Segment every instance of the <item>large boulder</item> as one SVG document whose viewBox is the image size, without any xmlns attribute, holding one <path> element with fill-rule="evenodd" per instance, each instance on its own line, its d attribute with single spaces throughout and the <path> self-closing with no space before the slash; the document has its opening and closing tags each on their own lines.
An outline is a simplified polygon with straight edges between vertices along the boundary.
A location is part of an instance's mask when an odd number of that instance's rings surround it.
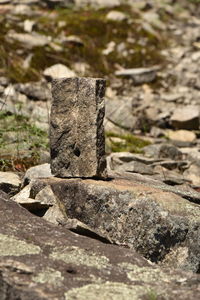
<svg viewBox="0 0 200 300">
<path fill-rule="evenodd" d="M 192 203 L 184 198 L 192 199 L 192 193 L 177 188 L 177 193 L 182 194 L 185 198 L 167 190 L 167 185 L 153 186 L 153 180 L 144 184 L 128 179 L 119 178 L 107 180 L 73 179 L 68 179 L 50 178 L 37 181 L 32 189 L 36 195 L 45 185 L 51 186 L 60 207 L 68 218 L 77 219 L 84 223 L 106 237 L 114 243 L 127 246 L 135 249 L 140 252 L 143 256 L 154 262 L 160 263 L 166 261 L 167 265 L 180 267 L 184 270 L 190 270 L 198 273 L 199 268 L 200 255 L 198 250 L 200 246 L 198 237 L 200 226 L 200 213 L 198 204 Z M 200 199 L 200 194 L 194 191 L 194 201 L 199 201 L 197 197 Z M 181 256 L 180 251 L 184 249 L 185 256 Z M 169 255 L 171 259 L 167 259 Z"/>
<path fill-rule="evenodd" d="M 68 300 L 77 299 L 81 300 L 104 299 L 122 299 L 126 300 L 143 299 L 173 299 L 190 300 L 200 298 L 200 293 L 198 286 L 200 281 L 200 277 L 191 273 L 187 273 L 173 270 L 169 271 L 160 269 L 143 258 L 133 250 L 119 247 L 103 243 L 93 239 L 72 233 L 66 229 L 51 224 L 46 221 L 32 215 L 22 207 L 10 200 L 0 197 L 0 204 L 0 299 L 19 300 L 55 300 L 62 299 Z"/>
</svg>

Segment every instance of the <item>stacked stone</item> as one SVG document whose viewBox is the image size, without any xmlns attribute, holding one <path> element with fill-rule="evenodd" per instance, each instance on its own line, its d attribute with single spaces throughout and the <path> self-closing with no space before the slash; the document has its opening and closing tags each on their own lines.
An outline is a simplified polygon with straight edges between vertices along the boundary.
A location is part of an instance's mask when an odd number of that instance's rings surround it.
<svg viewBox="0 0 200 300">
<path fill-rule="evenodd" d="M 51 111 L 50 132 L 51 172 L 58 177 L 79 177 L 84 178 L 97 177 L 101 178 L 106 177 L 106 168 L 105 145 L 104 127 L 103 123 L 105 112 L 104 96 L 105 94 L 105 80 L 101 79 L 87 78 L 63 78 L 52 81 L 52 96 L 53 98 Z"/>
</svg>

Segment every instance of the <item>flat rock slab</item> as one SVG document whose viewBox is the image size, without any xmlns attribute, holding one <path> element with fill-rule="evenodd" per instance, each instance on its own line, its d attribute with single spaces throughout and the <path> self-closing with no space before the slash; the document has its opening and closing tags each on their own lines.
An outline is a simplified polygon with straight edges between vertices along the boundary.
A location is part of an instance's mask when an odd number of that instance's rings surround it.
<svg viewBox="0 0 200 300">
<path fill-rule="evenodd" d="M 96 240 L 74 234 L 64 228 L 52 225 L 44 220 L 34 216 L 14 202 L 0 197 L 0 299 L 41 300 L 72 300 L 74 299 L 85 300 L 101 299 L 122 300 L 155 299 L 171 299 L 191 300 L 200 298 L 200 291 L 198 287 L 200 283 L 200 277 L 191 273 L 182 272 L 173 270 L 168 271 L 155 266 L 143 258 L 133 250 L 102 243 Z"/>
<path fill-rule="evenodd" d="M 189 105 L 182 108 L 178 108 L 176 109 L 171 117 L 171 122 L 173 127 L 180 129 L 197 130 L 199 129 L 200 121 L 200 111 L 198 106 Z"/>
<path fill-rule="evenodd" d="M 185 270 L 190 270 L 195 272 L 199 272 L 200 254 L 199 252 L 200 246 L 198 237 L 200 229 L 200 212 L 198 204 L 192 203 L 174 193 L 155 188 L 126 179 L 113 179 L 109 181 L 86 179 L 67 179 L 52 178 L 36 182 L 32 193 L 36 193 L 46 185 L 50 185 L 58 201 L 58 204 L 68 218 L 77 219 L 84 223 L 110 240 L 114 243 L 134 248 L 151 261 L 159 263 L 167 261 L 167 265 L 176 266 Z M 181 251 L 186 252 L 183 256 L 179 255 Z"/>
<path fill-rule="evenodd" d="M 51 167 L 52 173 L 59 177 L 106 177 L 105 142 L 103 122 L 105 112 L 104 99 L 103 99 L 105 91 L 105 80 L 101 79 L 85 78 L 65 78 L 63 79 L 58 79 L 53 81 L 52 86 L 52 92 L 53 100 L 51 112 L 50 133 Z"/>
</svg>

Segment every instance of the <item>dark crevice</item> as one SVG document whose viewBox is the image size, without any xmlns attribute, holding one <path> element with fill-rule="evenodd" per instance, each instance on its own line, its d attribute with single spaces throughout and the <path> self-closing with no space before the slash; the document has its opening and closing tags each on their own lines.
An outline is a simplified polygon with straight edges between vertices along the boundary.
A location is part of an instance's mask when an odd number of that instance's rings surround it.
<svg viewBox="0 0 200 300">
<path fill-rule="evenodd" d="M 69 230 L 73 232 L 82 236 L 85 236 L 93 239 L 98 240 L 106 244 L 111 244 L 111 240 L 110 242 L 107 238 L 100 235 L 94 232 L 89 230 L 90 229 L 81 228 L 75 229 L 77 228 L 69 228 Z"/>
<path fill-rule="evenodd" d="M 31 213 L 39 217 L 43 217 L 49 208 L 50 207 L 46 208 L 42 208 L 34 211 L 31 211 Z"/>
<path fill-rule="evenodd" d="M 81 153 L 79 149 L 79 148 L 76 147 L 73 152 L 75 156 L 79 157 Z"/>
</svg>

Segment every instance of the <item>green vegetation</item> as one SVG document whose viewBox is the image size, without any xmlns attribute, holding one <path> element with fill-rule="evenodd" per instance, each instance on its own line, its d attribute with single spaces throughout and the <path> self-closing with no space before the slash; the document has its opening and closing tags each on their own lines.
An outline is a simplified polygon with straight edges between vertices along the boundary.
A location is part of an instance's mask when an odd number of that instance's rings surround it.
<svg viewBox="0 0 200 300">
<path fill-rule="evenodd" d="M 119 22 L 110 21 L 105 18 L 110 9 L 105 9 L 93 10 L 88 8 L 76 10 L 70 9 L 60 9 L 49 11 L 42 10 L 42 16 L 35 16 L 31 17 L 37 24 L 36 31 L 52 38 L 53 44 L 42 47 L 35 47 L 30 50 L 20 43 L 7 38 L 6 34 L 13 29 L 18 32 L 24 33 L 23 26 L 16 25 L 16 21 L 7 20 L 5 15 L 0 17 L 0 74 L 4 75 L 10 78 L 12 82 L 21 82 L 36 81 L 40 78 L 42 70 L 56 63 L 62 63 L 72 68 L 74 63 L 83 62 L 89 64 L 89 70 L 86 76 L 106 76 L 109 78 L 114 72 L 117 64 L 125 68 L 142 67 L 151 66 L 157 64 L 163 64 L 165 60 L 159 51 L 167 46 L 167 38 L 163 33 L 158 35 L 152 33 L 143 27 L 140 15 L 129 6 L 118 6 L 114 9 L 124 12 L 129 19 Z M 64 38 L 73 35 L 77 36 L 83 41 L 83 45 L 71 42 L 66 42 Z M 29 69 L 23 69 L 23 61 L 31 52 L 33 55 Z M 103 56 L 102 52 L 112 40 L 114 44 L 113 51 Z M 24 16 L 18 16 L 19 20 L 17 24 L 24 22 Z M 58 51 L 53 45 L 60 47 Z"/>
<path fill-rule="evenodd" d="M 108 82 L 112 82 L 115 72 L 119 66 L 124 68 L 147 67 L 154 65 L 166 65 L 166 60 L 161 54 L 161 50 L 166 48 L 169 42 L 168 37 L 161 29 L 158 29 L 151 24 L 150 26 L 143 26 L 146 21 L 142 20 L 141 13 L 130 6 L 126 5 L 122 5 L 111 9 L 121 11 L 127 15 L 127 19 L 120 22 L 107 20 L 106 16 L 110 10 L 110 8 L 95 10 L 91 8 L 79 9 L 74 9 L 70 8 L 66 9 L 61 8 L 52 10 L 37 8 L 40 12 L 28 18 L 36 22 L 33 30 L 38 33 L 50 37 L 52 42 L 43 47 L 38 47 L 28 48 L 24 44 L 11 39 L 8 33 L 12 31 L 19 33 L 25 33 L 23 23 L 27 18 L 27 16 L 19 15 L 11 18 L 6 14 L 0 15 L 0 76 L 5 76 L 10 79 L 11 83 L 22 83 L 40 80 L 44 69 L 54 64 L 61 63 L 71 68 L 78 62 L 88 64 L 84 76 L 101 77 L 106 78 Z M 46 150 L 48 142 L 47 134 L 32 125 L 28 119 L 21 116 L 8 114 L 0 112 L 0 170 L 6 170 L 10 169 L 19 170 L 24 170 L 30 166 L 38 163 L 41 151 Z M 142 152 L 142 148 L 150 143 L 132 135 L 116 135 L 112 133 L 107 133 L 108 151 L 128 151 L 138 153 Z M 158 13 L 162 22 L 167 22 L 171 15 L 167 15 L 165 11 L 161 9 Z M 67 42 L 65 38 L 70 36 L 77 36 L 83 43 Z M 27 68 L 23 67 L 24 61 L 32 54 L 29 67 Z M 107 49 L 111 41 L 114 48 L 106 54 L 102 54 L 103 50 Z M 144 131 L 148 129 L 146 124 L 143 125 Z M 152 84 L 159 85 L 159 79 Z"/>
<path fill-rule="evenodd" d="M 107 143 L 107 151 L 110 152 L 125 152 L 138 153 L 142 153 L 142 148 L 150 144 L 150 142 L 142 139 L 131 134 L 122 135 L 111 132 L 106 132 Z"/>
<path fill-rule="evenodd" d="M 4 171 L 14 169 L 12 170 L 24 171 L 29 167 L 37 164 L 40 158 L 40 152 L 48 149 L 48 142 L 47 133 L 41 130 L 34 125 L 31 124 L 28 119 L 20 115 L 12 115 L 4 112 L 0 112 L 0 148 L 1 152 L 0 157 L 0 170 Z"/>
<path fill-rule="evenodd" d="M 147 299 L 150 300 L 157 300 L 157 294 L 154 290 L 150 290 L 147 295 Z"/>
</svg>

